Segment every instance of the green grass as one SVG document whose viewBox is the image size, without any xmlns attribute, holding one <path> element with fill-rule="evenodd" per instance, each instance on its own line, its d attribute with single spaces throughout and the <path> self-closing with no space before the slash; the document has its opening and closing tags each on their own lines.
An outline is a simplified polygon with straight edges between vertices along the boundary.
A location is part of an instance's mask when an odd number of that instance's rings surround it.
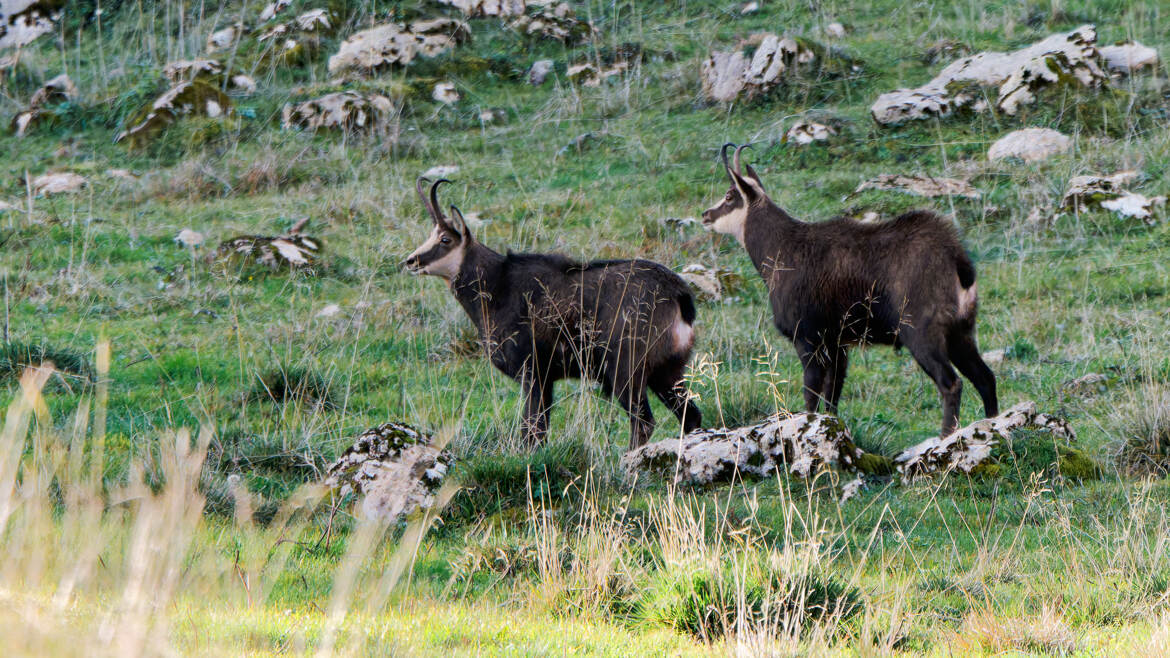
<svg viewBox="0 0 1170 658">
<path fill-rule="evenodd" d="M 48 386 L 34 436 L 74 437 L 76 411 L 94 424 L 95 382 L 104 390 L 104 491 L 117 492 L 144 476 L 155 490 L 168 486 L 165 440 L 177 428 L 209 428 L 209 457 L 198 478 L 208 514 L 179 553 L 214 566 L 215 578 L 186 574 L 175 603 L 163 640 L 184 653 L 316 651 L 348 554 L 366 558 L 352 589 L 368 592 L 409 530 L 393 529 L 379 551 L 350 550 L 357 524 L 342 511 L 327 549 L 322 508 L 301 519 L 303 535 L 264 600 L 249 605 L 238 583 L 236 546 L 262 554 L 276 542 L 262 525 L 235 530 L 229 476 L 238 475 L 265 523 L 362 430 L 391 419 L 451 434 L 460 490 L 419 545 L 411 576 L 381 609 L 347 608 L 340 646 L 348 653 L 627 654 L 724 652 L 740 646 L 825 651 L 1132 653 L 1166 635 L 1167 530 L 1164 443 L 1142 446 L 1134 438 L 1166 436 L 1166 415 L 1156 413 L 1170 369 L 1170 223 L 1148 225 L 1095 210 L 1036 227 L 1025 220 L 1034 206 L 1056 207 L 1071 176 L 1140 169 L 1135 191 L 1157 196 L 1170 188 L 1165 66 L 1101 92 L 1055 90 L 1017 117 L 986 114 L 881 129 L 867 111 L 881 91 L 924 83 L 945 63 L 925 64 L 926 49 L 944 38 L 978 49 L 1012 49 L 1085 22 L 1097 23 L 1101 44 L 1131 38 L 1170 54 L 1163 7 L 1155 2 L 1068 0 L 1061 2 L 764 2 L 759 13 L 741 17 L 737 3 L 574 2 L 602 31 L 597 43 L 571 47 L 523 39 L 492 19 L 472 20 L 473 42 L 455 52 L 352 84 L 334 84 L 325 64 L 344 36 L 386 16 L 432 15 L 415 2 L 296 2 L 292 10 L 329 5 L 340 27 L 303 66 L 272 66 L 248 45 L 236 63 L 260 85 L 229 120 L 185 119 L 137 150 L 112 139 L 162 89 L 165 62 L 200 55 L 207 33 L 231 23 L 243 3 L 103 2 L 100 30 L 88 3 L 69 3 L 61 35 L 36 41 L 3 79 L 0 119 L 10 121 L 41 82 L 67 70 L 82 94 L 27 138 L 0 134 L 0 198 L 22 209 L 0 211 L 0 255 L 7 333 L 0 350 L 0 405 L 18 398 L 18 368 L 42 352 L 67 373 Z M 519 443 L 520 392 L 481 356 L 464 350 L 469 322 L 440 281 L 410 277 L 396 267 L 429 230 L 413 179 L 432 165 L 459 165 L 442 199 L 488 220 L 476 236 L 495 249 L 561 251 L 578 258 L 647 257 L 677 269 L 693 262 L 726 268 L 746 281 L 731 301 L 700 304 L 694 388 L 708 423 L 741 424 L 800 403 L 800 369 L 791 347 L 771 328 L 765 290 L 740 245 L 696 228 L 663 228 L 662 218 L 697 216 L 726 190 L 717 149 L 724 141 L 754 142 L 748 155 L 774 200 L 801 219 L 929 207 L 954 218 L 979 270 L 981 348 L 1006 350 L 995 370 L 1004 407 L 1026 399 L 1069 419 L 1079 434 L 1075 455 L 1040 438 L 998 461 L 1000 472 L 901 486 L 875 477 L 857 498 L 839 504 L 836 482 L 776 480 L 678 492 L 658 482 L 623 483 L 618 465 L 628 431 L 624 414 L 587 384 L 560 383 L 548 445 L 529 455 Z M 697 570 L 793 559 L 795 546 L 817 548 L 802 569 L 857 592 L 859 612 L 790 630 L 763 623 L 711 647 L 636 614 L 643 591 Z M 860 448 L 889 455 L 934 433 L 941 412 L 933 385 L 906 354 L 875 348 L 854 353 L 841 411 Z M 830 44 L 861 64 L 860 72 L 804 78 L 765 98 L 731 107 L 707 106 L 698 94 L 700 60 L 762 29 Z M 384 91 L 403 109 L 397 140 L 280 129 L 282 104 L 342 88 Z M 207 261 L 219 241 L 242 234 L 277 235 L 305 216 L 325 249 L 313 273 L 221 272 Z M 1075 138 L 1074 152 L 1036 165 L 987 162 L 986 150 L 1001 134 L 1030 125 L 1055 127 Z M 964 177 L 983 192 L 981 200 L 925 200 L 888 191 L 850 195 L 862 180 L 882 172 Z M 10 525 L 3 594 L 47 611 L 58 580 L 16 576 L 54 536 L 16 533 Z M 640 44 L 643 58 L 630 74 L 596 88 L 574 87 L 563 77 L 566 63 L 610 54 L 627 43 Z M 118 573 L 93 578 L 76 600 L 73 618 L 96 630 L 103 601 L 122 592 Z M 824 147 L 782 144 L 785 129 L 805 116 L 833 117 L 842 133 Z M 91 181 L 81 193 L 27 200 L 26 176 L 74 170 Z M 1099 396 L 1066 395 L 1062 384 L 1092 371 L 1110 375 Z M 463 98 L 452 108 L 430 101 L 431 83 L 452 80 Z M 531 88 L 523 72 L 543 57 L 558 62 L 548 83 Z M 104 338 L 113 346 L 108 376 L 94 377 L 93 349 Z M 183 227 L 206 234 L 207 244 L 191 251 L 172 240 Z M 678 433 L 678 424 L 655 402 L 659 439 Z M 110 540 L 100 553 L 107 564 L 123 562 L 127 542 Z M 981 413 L 972 386 L 965 387 L 963 422 Z M 828 40 L 822 28 L 837 19 L 850 27 L 845 39 Z M 138 517 L 111 503 L 111 528 Z M 45 499 L 67 507 L 60 485 L 44 486 Z M 135 171 L 136 183 L 105 175 L 111 167 Z M 481 124 L 484 109 L 505 118 Z"/>
</svg>

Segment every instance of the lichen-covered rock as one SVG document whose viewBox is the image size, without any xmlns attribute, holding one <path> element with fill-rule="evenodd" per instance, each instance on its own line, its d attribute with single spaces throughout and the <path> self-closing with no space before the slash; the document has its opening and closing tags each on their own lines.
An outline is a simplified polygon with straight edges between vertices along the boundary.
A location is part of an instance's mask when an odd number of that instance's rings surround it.
<svg viewBox="0 0 1170 658">
<path fill-rule="evenodd" d="M 783 84 L 786 78 L 804 69 L 816 68 L 825 65 L 824 49 L 806 40 L 766 33 L 760 37 L 759 44 L 749 60 L 743 51 L 715 51 L 703 62 L 701 70 L 703 96 L 712 101 L 727 103 L 743 97 L 750 98 L 767 92 Z"/>
<path fill-rule="evenodd" d="M 1027 162 L 1037 162 L 1072 149 L 1072 140 L 1058 131 L 1046 128 L 1027 128 L 1008 133 L 993 143 L 988 152 L 988 159 L 992 161 L 1014 158 Z"/>
<path fill-rule="evenodd" d="M 47 82 L 33 94 L 26 110 L 17 114 L 11 122 L 11 128 L 18 137 L 22 137 L 35 125 L 42 122 L 52 114 L 47 114 L 47 108 L 78 98 L 78 90 L 67 74 L 61 74 Z"/>
<path fill-rule="evenodd" d="M 434 446 L 431 437 L 408 425 L 391 422 L 369 429 L 357 437 L 355 441 L 328 469 L 324 484 L 327 488 L 336 489 L 342 498 L 350 494 L 361 496 L 361 513 L 368 519 L 394 524 L 419 510 L 429 509 L 434 503 L 434 496 L 453 462 L 451 454 Z"/>
<path fill-rule="evenodd" d="M 282 123 L 284 128 L 298 127 L 310 130 L 331 129 L 349 131 L 371 130 L 378 129 L 386 125 L 394 115 L 394 108 L 390 99 L 379 94 L 363 94 L 353 90 L 333 93 L 314 99 L 295 104 L 285 104 L 282 113 Z"/>
<path fill-rule="evenodd" d="M 956 179 L 938 177 L 897 175 L 885 174 L 865 181 L 860 184 L 853 194 L 859 193 L 865 190 L 892 190 L 929 198 L 944 196 L 959 196 L 969 198 L 978 198 L 981 193 L 968 182 Z"/>
<path fill-rule="evenodd" d="M 32 178 L 31 186 L 35 195 L 48 195 L 77 192 L 88 184 L 87 179 L 75 173 L 69 172 L 51 172 Z"/>
<path fill-rule="evenodd" d="M 590 23 L 577 18 L 569 2 L 550 2 L 543 6 L 530 7 L 509 24 L 509 28 L 527 36 L 558 41 L 568 44 L 582 43 L 597 34 L 596 28 Z"/>
<path fill-rule="evenodd" d="M 511 17 L 524 15 L 526 8 L 526 0 L 436 0 L 441 4 L 447 5 L 457 8 L 465 15 L 469 17 Z"/>
<path fill-rule="evenodd" d="M 733 294 L 743 285 L 743 279 L 738 273 L 722 268 L 712 268 L 696 263 L 686 265 L 679 273 L 679 276 L 690 285 L 696 296 L 701 301 L 722 301 L 726 295 Z"/>
<path fill-rule="evenodd" d="M 837 134 L 837 129 L 830 125 L 809 121 L 799 121 L 789 128 L 784 135 L 783 142 L 798 145 L 807 145 L 816 142 L 824 142 Z"/>
<path fill-rule="evenodd" d="M 862 453 L 854 444 L 844 423 L 834 416 L 801 412 L 791 416 L 776 415 L 759 424 L 733 429 L 726 428 L 697 430 L 681 438 L 650 443 L 628 452 L 622 458 L 623 469 L 632 476 L 640 471 L 673 478 L 676 483 L 707 484 L 730 480 L 735 477 L 773 477 L 779 469 L 806 479 L 824 467 L 837 467 L 852 471 Z"/>
<path fill-rule="evenodd" d="M 446 18 L 439 18 L 430 20 L 413 22 L 408 26 L 392 23 L 364 30 L 349 37 L 341 44 L 338 53 L 329 58 L 328 69 L 330 73 L 354 72 L 368 73 L 394 65 L 408 65 L 416 56 L 433 57 L 457 46 L 470 38 L 470 28 L 463 22 Z"/>
<path fill-rule="evenodd" d="M 205 53 L 211 54 L 231 48 L 238 42 L 243 28 L 239 25 L 234 25 L 212 32 L 208 37 L 205 46 Z"/>
<path fill-rule="evenodd" d="M 222 64 L 216 59 L 191 59 L 189 60 L 179 60 L 168 63 L 163 70 L 164 77 L 172 84 L 193 80 L 197 78 L 217 79 L 222 75 L 224 70 Z"/>
<path fill-rule="evenodd" d="M 217 249 L 215 257 L 221 264 L 239 266 L 258 265 L 272 270 L 285 269 L 301 269 L 313 266 L 321 249 L 321 242 L 300 232 L 308 220 L 303 220 L 292 227 L 287 234 L 280 236 L 240 236 L 223 241 Z"/>
<path fill-rule="evenodd" d="M 536 86 L 542 85 L 554 68 L 554 63 L 552 59 L 537 60 L 529 70 L 528 76 L 528 80 L 531 85 Z"/>
<path fill-rule="evenodd" d="M 587 87 L 598 87 L 604 82 L 627 71 L 630 63 L 623 61 L 619 61 L 610 66 L 600 68 L 592 63 L 583 63 L 568 67 L 566 71 L 566 77 L 570 80 Z"/>
<path fill-rule="evenodd" d="M 61 7 L 65 4 L 60 0 L 4 0 L 0 5 L 0 49 L 19 48 L 33 42 L 42 35 L 50 33 L 55 29 L 55 24 L 61 15 Z"/>
<path fill-rule="evenodd" d="M 436 83 L 432 92 L 432 99 L 446 105 L 452 105 L 456 103 L 460 100 L 460 96 L 454 84 L 454 83 L 447 81 Z"/>
<path fill-rule="evenodd" d="M 261 22 L 270 20 L 287 8 L 292 4 L 292 0 L 276 0 L 267 4 L 261 11 L 259 15 L 259 19 Z"/>
<path fill-rule="evenodd" d="M 1041 89 L 1059 84 L 1070 83 L 1089 88 L 1100 86 L 1108 81 L 1104 62 L 1096 47 L 1097 34 L 1094 25 L 1084 25 L 1070 32 L 1052 35 L 1030 46 L 1010 53 L 984 52 L 952 62 L 933 79 L 919 88 L 895 90 L 881 95 L 871 107 L 871 115 L 877 123 L 885 125 L 933 117 L 945 117 L 961 109 L 980 111 L 986 108 L 983 87 L 999 87 L 996 108 L 1013 116 L 1020 106 L 1034 102 L 1036 95 Z"/>
<path fill-rule="evenodd" d="M 1166 196 L 1149 197 L 1123 189 L 1125 185 L 1137 177 L 1137 171 L 1122 171 L 1109 176 L 1079 176 L 1072 178 L 1061 204 L 1062 209 L 1078 212 L 1096 205 L 1120 215 L 1146 220 L 1150 220 L 1161 206 L 1166 204 Z"/>
<path fill-rule="evenodd" d="M 1099 47 L 1100 54 L 1110 72 L 1119 75 L 1128 75 L 1141 70 L 1155 67 L 1159 60 L 1157 51 L 1138 42 L 1134 41 Z"/>
<path fill-rule="evenodd" d="M 191 115 L 201 115 L 214 118 L 221 116 L 231 107 L 231 100 L 215 85 L 198 78 L 192 81 L 182 82 L 174 86 L 149 105 L 141 110 L 126 124 L 130 126 L 116 136 L 115 142 L 127 141 L 133 146 L 139 146 L 158 132 L 181 117 Z"/>
<path fill-rule="evenodd" d="M 1011 441 L 1011 431 L 1026 428 L 1037 429 L 1050 432 L 1055 436 L 1068 442 L 1075 442 L 1075 432 L 1064 419 L 1037 412 L 1035 402 L 1028 401 L 1016 405 L 996 417 L 979 420 L 944 437 L 934 437 L 906 449 L 894 458 L 897 470 L 904 480 L 910 480 L 936 473 L 944 473 L 957 470 L 969 473 L 986 462 L 991 456 L 993 448 L 1001 442 Z"/>
</svg>

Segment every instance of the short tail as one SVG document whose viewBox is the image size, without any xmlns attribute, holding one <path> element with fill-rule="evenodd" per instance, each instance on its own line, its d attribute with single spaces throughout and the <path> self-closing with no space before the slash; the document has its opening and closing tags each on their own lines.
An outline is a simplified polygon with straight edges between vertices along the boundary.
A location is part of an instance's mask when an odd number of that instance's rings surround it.
<svg viewBox="0 0 1170 658">
<path fill-rule="evenodd" d="M 693 297 L 689 290 L 684 290 L 678 295 L 677 300 L 682 320 L 689 325 L 693 324 L 697 315 Z"/>
<path fill-rule="evenodd" d="M 976 277 L 975 268 L 968 255 L 960 249 L 956 259 L 956 269 L 960 285 L 964 288 L 969 288 L 975 283 Z"/>
<path fill-rule="evenodd" d="M 957 292 L 958 302 L 957 317 L 970 322 L 974 321 L 978 303 L 977 294 L 975 268 L 966 253 L 961 252 L 956 259 L 956 272 L 959 286 Z"/>
</svg>

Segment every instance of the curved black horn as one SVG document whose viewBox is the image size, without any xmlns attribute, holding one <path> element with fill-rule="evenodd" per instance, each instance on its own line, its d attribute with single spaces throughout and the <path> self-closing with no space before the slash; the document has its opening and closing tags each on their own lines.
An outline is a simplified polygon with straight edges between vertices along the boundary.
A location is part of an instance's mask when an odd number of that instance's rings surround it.
<svg viewBox="0 0 1170 658">
<path fill-rule="evenodd" d="M 752 146 L 749 143 L 736 147 L 733 158 L 734 169 L 737 175 L 742 177 L 741 156 L 741 151 Z"/>
<path fill-rule="evenodd" d="M 729 178 L 731 178 L 731 170 L 727 152 L 730 147 L 735 147 L 735 143 L 728 142 L 723 145 L 720 152 L 722 160 Z"/>
<path fill-rule="evenodd" d="M 433 207 L 428 200 L 426 192 L 424 190 L 424 185 L 430 183 L 430 180 L 424 176 L 419 176 L 416 181 L 416 190 L 427 212 L 434 218 L 435 212 Z"/>
<path fill-rule="evenodd" d="M 433 183 L 430 189 L 430 206 L 434 215 L 436 220 L 441 219 L 441 214 L 439 211 L 439 206 L 437 198 L 437 192 L 440 185 L 444 183 L 451 183 L 448 179 L 443 178 L 438 180 Z"/>
</svg>

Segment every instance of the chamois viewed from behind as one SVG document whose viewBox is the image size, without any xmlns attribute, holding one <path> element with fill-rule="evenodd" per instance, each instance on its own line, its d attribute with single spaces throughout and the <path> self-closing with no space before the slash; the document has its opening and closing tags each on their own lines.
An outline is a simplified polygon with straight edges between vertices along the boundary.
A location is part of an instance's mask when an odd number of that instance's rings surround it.
<svg viewBox="0 0 1170 658">
<path fill-rule="evenodd" d="M 830 413 L 836 413 L 848 364 L 848 347 L 861 344 L 888 344 L 906 348 L 938 388 L 942 402 L 941 434 L 949 434 L 957 427 L 962 385 L 954 367 L 973 383 L 981 397 L 987 417 L 998 415 L 995 377 L 980 355 L 975 336 L 977 303 L 975 270 L 952 225 L 934 212 L 922 210 L 908 212 L 884 223 L 862 223 L 845 217 L 817 223 L 799 222 L 771 201 L 751 165 L 741 166 L 742 146 L 735 148 L 733 165 L 728 163 L 728 143 L 720 151 L 731 186 L 722 200 L 702 214 L 704 225 L 717 232 L 732 235 L 743 245 L 768 288 L 774 323 L 779 332 L 793 343 L 802 366 L 806 411 L 815 412 L 823 400 Z"/>
<path fill-rule="evenodd" d="M 525 437 L 530 444 L 540 443 L 546 435 L 556 380 L 584 377 L 598 382 L 604 394 L 614 397 L 631 418 L 630 448 L 644 444 L 653 432 L 654 420 L 645 390 L 649 387 L 677 417 L 686 433 L 701 426 L 701 416 L 682 383 L 694 341 L 695 306 L 688 285 L 668 268 L 647 260 L 611 260 L 580 263 L 556 254 L 498 253 L 475 239 L 455 205 L 446 217 L 439 208 L 437 192 L 444 179 L 431 184 L 429 195 L 424 192 L 425 178 L 420 178 L 415 187 L 434 224 L 428 239 L 403 263 L 411 272 L 442 277 L 473 323 L 493 366 L 521 384 L 526 398 L 523 423 Z"/>
</svg>

